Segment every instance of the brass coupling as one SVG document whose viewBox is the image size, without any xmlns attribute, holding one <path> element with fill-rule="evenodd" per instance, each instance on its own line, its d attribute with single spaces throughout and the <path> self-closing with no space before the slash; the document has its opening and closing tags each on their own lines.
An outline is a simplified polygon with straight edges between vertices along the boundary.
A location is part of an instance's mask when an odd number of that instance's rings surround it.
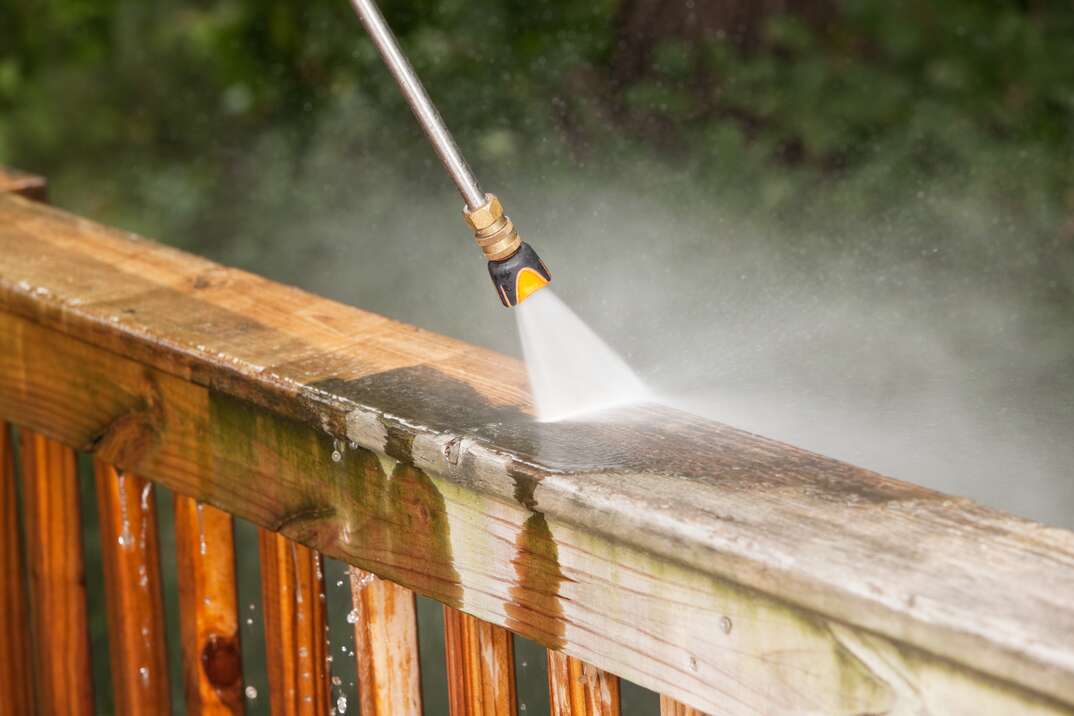
<svg viewBox="0 0 1074 716">
<path fill-rule="evenodd" d="M 489 261 L 500 261 L 514 255 L 523 244 L 512 221 L 504 213 L 502 205 L 496 196 L 490 193 L 486 193 L 487 204 L 471 211 L 464 209 L 464 218 L 474 232 L 476 242 Z"/>
</svg>

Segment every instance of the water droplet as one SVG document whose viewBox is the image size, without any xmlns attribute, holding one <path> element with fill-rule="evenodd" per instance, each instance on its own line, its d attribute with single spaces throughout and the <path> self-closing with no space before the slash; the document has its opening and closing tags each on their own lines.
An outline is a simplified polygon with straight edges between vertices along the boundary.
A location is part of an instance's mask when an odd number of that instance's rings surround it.
<svg viewBox="0 0 1074 716">
<path fill-rule="evenodd" d="M 732 622 L 730 618 L 726 616 L 721 618 L 720 626 L 722 630 L 725 634 L 729 634 L 732 630 L 733 626 Z"/>
<path fill-rule="evenodd" d="M 149 680 L 150 672 L 149 668 L 145 666 L 141 666 L 138 671 L 141 680 L 144 685 L 148 685 Z"/>
<path fill-rule="evenodd" d="M 255 700 L 258 695 L 257 689 L 251 685 L 246 687 L 244 692 L 247 699 L 251 700 Z"/>
<path fill-rule="evenodd" d="M 308 656 L 308 649 L 305 647 L 301 647 L 298 652 L 298 655 L 302 658 L 304 658 Z M 305 674 L 306 677 L 308 677 L 308 674 Z"/>
<path fill-rule="evenodd" d="M 359 620 L 359 614 L 356 608 L 350 611 L 347 615 L 347 622 L 350 624 L 356 624 Z"/>
<path fill-rule="evenodd" d="M 246 621 L 247 625 L 253 625 L 253 623 L 254 623 L 252 618 L 247 618 Z"/>
<path fill-rule="evenodd" d="M 528 665 L 526 660 L 523 660 L 521 663 L 522 668 L 526 668 L 527 666 Z"/>
<path fill-rule="evenodd" d="M 346 696 L 341 695 L 337 698 L 336 705 L 337 709 L 340 714 L 345 713 L 347 708 L 347 701 Z"/>
<path fill-rule="evenodd" d="M 691 655 L 689 658 L 689 666 L 690 670 L 696 672 L 698 668 L 697 661 L 695 657 Z"/>
<path fill-rule="evenodd" d="M 519 709 L 521 712 L 525 712 L 527 710 L 527 706 L 524 702 L 519 704 Z"/>
<path fill-rule="evenodd" d="M 331 679 L 333 685 L 338 687 L 342 685 L 342 681 L 340 677 L 337 675 L 333 675 Z"/>
<path fill-rule="evenodd" d="M 332 451 L 331 457 L 334 462 L 340 462 L 342 459 L 342 454 L 338 450 Z"/>
<path fill-rule="evenodd" d="M 358 449 L 359 446 L 357 442 L 353 440 L 349 442 L 349 448 L 353 450 Z"/>
</svg>

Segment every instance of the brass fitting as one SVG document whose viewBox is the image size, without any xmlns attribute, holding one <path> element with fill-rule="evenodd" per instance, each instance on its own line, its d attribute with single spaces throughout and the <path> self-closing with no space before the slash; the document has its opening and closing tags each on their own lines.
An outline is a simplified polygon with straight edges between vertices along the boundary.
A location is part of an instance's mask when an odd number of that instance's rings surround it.
<svg viewBox="0 0 1074 716">
<path fill-rule="evenodd" d="M 486 204 L 472 211 L 463 210 L 465 220 L 474 232 L 476 241 L 489 261 L 500 261 L 514 255 L 523 244 L 512 221 L 504 213 L 502 205 L 496 196 L 486 192 Z"/>
</svg>

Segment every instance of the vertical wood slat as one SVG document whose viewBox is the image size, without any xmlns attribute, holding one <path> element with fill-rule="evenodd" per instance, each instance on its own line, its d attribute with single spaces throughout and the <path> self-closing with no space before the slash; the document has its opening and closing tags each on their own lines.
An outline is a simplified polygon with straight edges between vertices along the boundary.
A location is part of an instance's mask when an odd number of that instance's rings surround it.
<svg viewBox="0 0 1074 716">
<path fill-rule="evenodd" d="M 661 716 L 708 716 L 702 712 L 680 703 L 669 697 L 662 695 L 660 697 L 660 712 Z"/>
<path fill-rule="evenodd" d="M 14 467 L 14 451 L 8 424 L 0 422 L 0 716 L 18 716 L 34 712 L 33 677 L 31 666 L 30 636 L 28 627 L 29 607 L 27 600 L 27 588 L 18 519 L 17 492 Z"/>
<path fill-rule="evenodd" d="M 210 506 L 199 504 L 192 498 L 175 495 L 175 529 L 184 679 L 187 713 L 192 716 L 244 714 L 243 678 L 239 631 L 234 540 L 231 516 Z"/>
<path fill-rule="evenodd" d="M 113 691 L 117 713 L 121 715 L 148 714 L 171 714 L 166 644 L 166 635 L 161 587 L 156 511 L 152 483 L 131 474 L 126 474 L 97 459 L 94 465 L 99 511 L 101 550 L 104 571 Z"/>
<path fill-rule="evenodd" d="M 420 716 L 422 709 L 415 595 L 412 591 L 376 577 L 372 574 L 352 567 L 350 571 L 352 596 L 354 610 L 348 620 L 354 620 L 360 708 L 361 716 Z"/>
<path fill-rule="evenodd" d="M 274 716 L 321 716 L 329 711 L 331 693 L 330 676 L 326 661 L 326 622 L 323 573 L 320 554 L 272 532 L 260 529 L 259 534 L 264 620 L 271 709 Z"/>
<path fill-rule="evenodd" d="M 555 651 L 548 650 L 548 675 L 550 696 L 551 716 L 620 716 L 619 681 L 617 677 L 580 660 Z"/>
<path fill-rule="evenodd" d="M 517 712 L 512 634 L 506 630 L 449 607 L 444 607 L 445 639 L 450 709 L 451 716 L 516 716 Z"/>
<path fill-rule="evenodd" d="M 92 714 L 94 703 L 87 620 L 78 478 L 76 456 L 73 450 L 32 431 L 20 429 L 24 506 L 34 648 L 34 670 L 39 712 L 49 714 Z"/>
</svg>

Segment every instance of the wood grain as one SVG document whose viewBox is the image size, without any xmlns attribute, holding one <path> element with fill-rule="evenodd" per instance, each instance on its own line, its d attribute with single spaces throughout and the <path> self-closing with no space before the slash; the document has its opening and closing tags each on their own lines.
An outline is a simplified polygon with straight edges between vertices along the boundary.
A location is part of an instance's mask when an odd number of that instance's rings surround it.
<svg viewBox="0 0 1074 716">
<path fill-rule="evenodd" d="M 124 473 L 98 460 L 94 465 L 98 501 L 101 553 L 104 568 L 111 672 L 116 712 L 121 715 L 171 714 L 171 707 L 160 569 L 155 502 L 153 498 L 153 484 L 133 474 Z"/>
<path fill-rule="evenodd" d="M 504 629 L 449 607 L 444 607 L 445 636 L 450 712 L 452 716 L 515 716 L 517 712 L 513 640 L 510 633 Z"/>
<path fill-rule="evenodd" d="M 320 554 L 275 533 L 261 529 L 259 534 L 267 665 L 271 708 L 274 716 L 321 716 L 329 711 L 331 690 L 325 641 L 326 623 L 323 577 Z"/>
<path fill-rule="evenodd" d="M 0 415 L 97 452 L 98 456 L 383 577 L 707 712 L 746 714 L 806 707 L 819 712 L 874 712 L 911 707 L 943 714 L 954 703 L 1031 713 L 1069 712 L 1074 693 L 1074 536 L 689 415 L 651 405 L 620 413 L 604 424 L 537 424 L 528 417 L 524 373 L 515 361 L 214 264 L 14 197 L 0 197 Z"/>
<path fill-rule="evenodd" d="M 661 695 L 660 700 L 660 716 L 707 716 L 702 712 L 698 711 L 682 704 L 667 696 Z"/>
<path fill-rule="evenodd" d="M 18 716 L 34 712 L 32 661 L 30 648 L 32 633 L 29 624 L 29 607 L 27 603 L 27 579 L 19 523 L 19 516 L 13 445 L 9 425 L 0 421 L 0 716 Z"/>
<path fill-rule="evenodd" d="M 364 716 L 420 716 L 422 709 L 415 595 L 412 591 L 377 577 L 371 573 L 352 567 L 350 571 L 353 611 L 350 616 L 354 621 L 360 712 Z"/>
<path fill-rule="evenodd" d="M 548 675 L 551 711 L 551 716 L 616 716 L 620 715 L 619 679 L 582 661 L 553 650 L 548 650 Z"/>
<path fill-rule="evenodd" d="M 94 699 L 90 663 L 77 465 L 74 451 L 38 433 L 23 429 L 20 433 L 24 509 L 34 648 L 35 695 L 40 713 L 77 715 L 94 713 Z"/>
<path fill-rule="evenodd" d="M 236 584 L 236 568 L 232 518 L 226 513 L 182 495 L 175 495 L 176 556 L 178 577 L 185 694 L 187 714 L 207 716 L 242 714 L 245 709 Z"/>
</svg>

